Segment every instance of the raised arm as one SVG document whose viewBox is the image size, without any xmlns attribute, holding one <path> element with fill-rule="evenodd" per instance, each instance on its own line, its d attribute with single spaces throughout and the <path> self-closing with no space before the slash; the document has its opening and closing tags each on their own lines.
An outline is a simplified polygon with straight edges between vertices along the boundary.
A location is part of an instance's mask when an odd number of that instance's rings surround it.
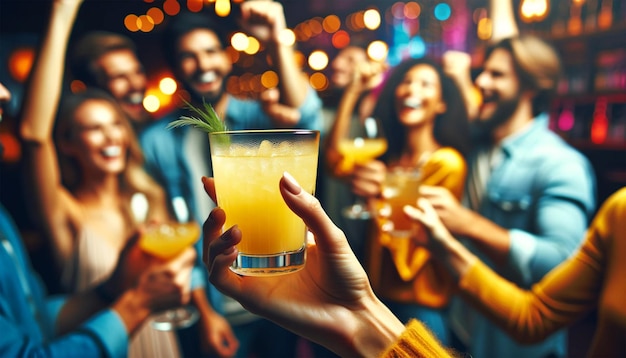
<svg viewBox="0 0 626 358">
<path fill-rule="evenodd" d="M 295 54 L 292 46 L 281 41 L 281 34 L 286 28 L 286 22 L 282 4 L 276 1 L 267 0 L 245 1 L 241 6 L 242 20 L 242 26 L 246 32 L 255 37 L 265 45 L 278 73 L 279 79 L 280 101 L 285 105 L 296 108 L 303 104 L 310 88 L 306 79 L 295 60 Z"/>
<path fill-rule="evenodd" d="M 45 231 L 54 241 L 55 255 L 58 260 L 63 260 L 70 254 L 72 242 L 67 222 L 68 211 L 76 207 L 70 195 L 64 188 L 61 182 L 60 170 L 53 138 L 54 122 L 61 95 L 66 51 L 72 27 L 83 0 L 55 0 L 52 4 L 50 17 L 30 77 L 23 104 L 20 133 L 26 145 L 26 162 L 28 166 L 28 176 L 31 181 L 28 186 L 37 219 Z"/>
<path fill-rule="evenodd" d="M 519 30 L 516 21 L 513 5 L 513 0 L 489 0 L 489 10 L 492 23 L 492 35 L 490 41 L 491 43 L 495 43 L 503 39 L 520 35 L 519 34 Z"/>
<path fill-rule="evenodd" d="M 351 82 L 346 87 L 340 100 L 336 115 L 333 124 L 330 129 L 328 135 L 325 145 L 326 149 L 326 164 L 334 176 L 341 177 L 352 174 L 345 169 L 353 167 L 344 162 L 344 158 L 339 152 L 339 145 L 342 139 L 346 137 L 350 129 L 351 122 L 355 114 L 355 109 L 363 93 L 372 89 L 372 82 L 384 72 L 385 67 L 382 63 L 374 62 L 362 62 L 354 68 Z M 363 120 L 370 113 L 363 113 L 359 107 L 356 112 L 359 120 Z"/>
</svg>

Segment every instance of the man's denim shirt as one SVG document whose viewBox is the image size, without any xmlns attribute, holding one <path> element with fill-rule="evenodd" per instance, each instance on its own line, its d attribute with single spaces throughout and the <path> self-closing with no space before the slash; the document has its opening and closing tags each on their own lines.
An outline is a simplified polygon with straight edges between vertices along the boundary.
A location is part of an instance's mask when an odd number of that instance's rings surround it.
<svg viewBox="0 0 626 358">
<path fill-rule="evenodd" d="M 594 171 L 586 157 L 565 144 L 563 140 L 547 128 L 547 116 L 543 115 L 534 121 L 525 132 L 504 140 L 500 147 L 502 151 L 502 160 L 493 170 L 486 187 L 486 192 L 478 212 L 500 226 L 509 229 L 511 244 L 507 266 L 502 274 L 523 287 L 529 288 L 533 283 L 539 281 L 547 272 L 570 256 L 579 246 L 596 206 L 596 191 Z"/>
</svg>

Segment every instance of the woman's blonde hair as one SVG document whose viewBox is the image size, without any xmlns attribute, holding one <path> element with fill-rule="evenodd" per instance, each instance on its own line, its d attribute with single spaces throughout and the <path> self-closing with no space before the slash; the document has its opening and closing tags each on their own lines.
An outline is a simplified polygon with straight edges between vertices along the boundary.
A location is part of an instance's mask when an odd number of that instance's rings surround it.
<svg viewBox="0 0 626 358">
<path fill-rule="evenodd" d="M 120 175 L 120 187 L 124 193 L 131 195 L 136 192 L 144 193 L 151 204 L 165 203 L 165 195 L 162 187 L 143 169 L 144 159 L 137 137 L 129 120 L 119 105 L 109 94 L 102 90 L 91 88 L 79 93 L 67 95 L 62 102 L 55 125 L 55 131 L 54 136 L 61 170 L 62 182 L 70 191 L 74 191 L 80 185 L 82 169 L 76 159 L 71 156 L 64 154 L 60 147 L 75 140 L 76 134 L 75 115 L 78 108 L 89 101 L 98 101 L 107 103 L 115 112 L 117 117 L 122 120 L 123 125 L 128 134 L 128 148 L 126 162 L 126 166 Z"/>
</svg>

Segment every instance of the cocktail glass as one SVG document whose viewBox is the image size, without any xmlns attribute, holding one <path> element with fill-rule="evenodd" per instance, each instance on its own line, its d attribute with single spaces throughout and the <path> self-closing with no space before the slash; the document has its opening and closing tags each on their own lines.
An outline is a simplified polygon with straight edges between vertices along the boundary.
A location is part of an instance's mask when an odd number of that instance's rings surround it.
<svg viewBox="0 0 626 358">
<path fill-rule="evenodd" d="M 346 170 L 351 171 L 355 164 L 365 164 L 377 158 L 386 152 L 388 144 L 386 139 L 382 131 L 382 126 L 379 120 L 375 117 L 369 117 L 362 121 L 355 119 L 356 125 L 353 123 L 347 137 L 340 140 L 338 150 L 344 157 L 345 163 L 349 163 L 351 168 Z M 366 220 L 371 218 L 371 214 L 364 199 L 358 195 L 353 204 L 343 209 L 342 214 L 346 217 L 352 219 Z"/>
<path fill-rule="evenodd" d="M 242 233 L 242 239 L 238 246 L 238 256 L 231 266 L 231 270 L 241 275 L 258 276 L 282 274 L 297 271 L 305 265 L 306 229 L 304 222 L 287 207 L 279 191 L 279 182 L 284 172 L 290 173 L 306 191 L 313 194 L 315 189 L 319 147 L 319 131 L 305 130 L 252 130 L 248 131 L 233 131 L 209 133 L 211 156 L 218 205 L 226 211 L 225 228 L 237 224 Z"/>
<path fill-rule="evenodd" d="M 378 210 L 379 222 L 381 229 L 393 237 L 410 237 L 413 224 L 406 216 L 403 211 L 404 205 L 415 205 L 419 195 L 419 188 L 421 180 L 421 173 L 419 169 L 411 168 L 396 167 L 391 169 L 387 172 L 382 191 L 382 205 Z"/>
<path fill-rule="evenodd" d="M 200 228 L 198 224 L 194 222 L 187 222 L 183 223 L 175 222 L 165 222 L 167 223 L 149 224 L 139 240 L 139 246 L 144 252 L 164 260 L 168 260 L 179 254 L 186 248 L 194 244 L 200 238 Z M 155 329 L 164 331 L 185 328 L 190 326 L 197 321 L 199 314 L 197 310 L 190 306 L 183 306 L 161 312 L 152 316 L 151 324 Z"/>
</svg>

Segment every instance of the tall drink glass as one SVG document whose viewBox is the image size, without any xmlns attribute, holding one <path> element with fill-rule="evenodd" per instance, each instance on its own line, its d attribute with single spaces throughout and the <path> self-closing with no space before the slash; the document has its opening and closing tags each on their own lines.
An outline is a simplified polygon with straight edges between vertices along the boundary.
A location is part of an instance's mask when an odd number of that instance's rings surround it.
<svg viewBox="0 0 626 358">
<path fill-rule="evenodd" d="M 413 168 L 409 168 L 396 167 L 390 169 L 387 173 L 382 189 L 382 206 L 378 211 L 380 225 L 382 230 L 386 232 L 393 237 L 409 237 L 412 229 L 412 221 L 406 217 L 402 209 L 406 205 L 415 205 L 419 195 L 419 187 L 421 179 L 421 173 L 419 169 Z"/>
<path fill-rule="evenodd" d="M 231 270 L 242 275 L 258 276 L 283 274 L 301 269 L 305 265 L 306 229 L 304 222 L 287 207 L 279 191 L 279 182 L 284 172 L 289 172 L 301 185 L 304 191 L 314 194 L 318 162 L 319 142 L 319 131 L 305 130 L 251 130 L 249 131 L 230 131 L 209 133 L 211 156 L 218 205 L 226 211 L 225 228 L 237 224 L 242 232 L 242 239 L 238 246 L 239 255 L 231 266 Z"/>
</svg>

